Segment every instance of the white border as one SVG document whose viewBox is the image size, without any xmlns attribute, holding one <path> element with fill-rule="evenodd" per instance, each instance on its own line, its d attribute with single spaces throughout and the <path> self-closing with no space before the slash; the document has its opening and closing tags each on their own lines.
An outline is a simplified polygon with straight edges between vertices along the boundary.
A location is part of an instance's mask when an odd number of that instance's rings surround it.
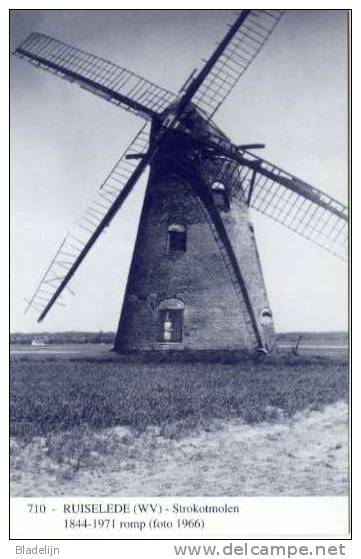
<svg viewBox="0 0 361 559">
<path fill-rule="evenodd" d="M 6 163 L 8 155 L 8 141 L 6 127 L 3 123 L 3 134 L 1 144 L 2 165 L 1 198 L 1 256 L 2 270 L 0 275 L 3 315 L 0 324 L 0 359 L 2 378 L 4 382 L 1 392 L 3 400 L 1 410 L 7 409 L 8 391 L 6 373 L 8 366 L 7 352 L 8 322 L 5 317 L 8 304 L 8 269 L 3 263 L 7 262 L 8 248 L 8 201 Z M 172 556 L 173 542 L 161 541 L 146 542 L 142 541 L 70 541 L 59 544 L 63 551 L 62 556 L 71 557 L 79 557 L 80 552 L 88 557 L 98 557 L 99 553 L 106 554 L 116 553 L 119 558 L 121 552 L 124 557 L 131 555 L 148 556 L 150 552 L 160 558 Z M 4 56 L 4 67 L 7 68 L 8 44 L 8 9 L 47 9 L 52 8 L 65 9 L 69 8 L 90 9 L 169 9 L 169 3 L 164 1 L 151 3 L 134 0 L 132 3 L 121 4 L 114 2 L 105 2 L 100 6 L 92 2 L 63 2 L 62 5 L 51 6 L 45 1 L 31 3 L 22 1 L 15 3 L 2 3 L 0 10 L 1 39 Z M 1 483 L 5 497 L 2 501 L 5 514 L 2 516 L 0 550 L 9 557 L 15 555 L 15 542 L 8 542 L 7 528 L 6 499 L 8 481 L 7 461 L 2 460 L 0 465 Z M 357 30 L 358 9 L 353 7 L 352 2 L 345 5 L 340 2 L 316 3 L 305 0 L 304 2 L 292 4 L 292 9 L 353 9 L 353 25 Z M 172 9 L 216 9 L 221 7 L 208 2 L 184 0 L 172 3 Z M 360 537 L 356 526 L 354 526 L 354 538 L 352 542 L 347 542 L 347 557 L 358 557 L 360 549 Z M 8 89 L 4 83 L 1 91 L 2 123 L 8 122 Z M 357 179 L 359 170 L 355 169 L 355 188 L 353 194 L 353 212 L 355 216 L 360 194 L 361 184 Z M 354 357 L 354 380 L 353 391 L 355 395 L 361 394 L 359 389 L 358 358 L 357 353 Z M 354 478 L 354 524 L 359 516 L 359 502 L 357 498 L 360 483 Z M 355 31 L 354 35 L 353 54 L 354 59 L 358 60 L 360 35 Z M 356 436 L 354 442 L 354 472 L 359 472 L 359 454 Z M 355 99 L 359 99 L 358 75 L 354 67 L 353 86 Z M 3 420 L 1 424 L 2 443 L 7 447 L 7 422 Z M 239 3 L 232 2 L 222 2 L 222 9 L 239 9 Z M 356 218 L 353 233 L 353 243 L 357 246 L 359 222 Z M 360 405 L 355 405 L 353 424 L 358 425 Z M 354 315 L 356 317 L 359 300 L 358 294 L 355 292 Z M 274 3 L 264 1 L 261 7 L 274 7 Z M 353 264 L 356 275 L 355 285 L 358 285 L 357 278 L 358 267 L 357 262 Z M 354 112 L 357 123 L 359 109 L 355 105 Z M 359 144 L 355 133 L 354 146 Z M 357 328 L 353 339 L 357 339 Z M 47 543 L 56 545 L 56 541 Z M 353 150 L 358 156 L 358 151 Z"/>
</svg>

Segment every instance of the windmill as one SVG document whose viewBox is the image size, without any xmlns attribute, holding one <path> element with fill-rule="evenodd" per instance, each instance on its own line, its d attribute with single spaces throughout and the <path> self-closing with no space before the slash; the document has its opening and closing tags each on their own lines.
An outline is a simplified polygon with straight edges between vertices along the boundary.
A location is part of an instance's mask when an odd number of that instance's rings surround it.
<svg viewBox="0 0 361 559">
<path fill-rule="evenodd" d="M 119 66 L 42 34 L 32 33 L 14 53 L 37 67 L 65 79 L 142 118 L 145 123 L 108 175 L 73 231 L 67 234 L 26 307 L 38 310 L 40 323 L 55 304 L 63 304 L 64 291 L 70 291 L 69 282 L 94 244 L 108 226 L 146 169 L 150 171 L 115 343 L 115 350 L 240 348 L 251 350 L 270 351 L 274 343 L 274 327 L 252 225 L 249 218 L 249 209 L 253 208 L 345 260 L 347 248 L 347 210 L 345 206 L 319 190 L 255 154 L 255 150 L 264 146 L 260 144 L 236 145 L 213 122 L 215 114 L 270 36 L 283 14 L 283 10 L 243 10 L 200 71 L 191 73 L 178 96 Z"/>
</svg>

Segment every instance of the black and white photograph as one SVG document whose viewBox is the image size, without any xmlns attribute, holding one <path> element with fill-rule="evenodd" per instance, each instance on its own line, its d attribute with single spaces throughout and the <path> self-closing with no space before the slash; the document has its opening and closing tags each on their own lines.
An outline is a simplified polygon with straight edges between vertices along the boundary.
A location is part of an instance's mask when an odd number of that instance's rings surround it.
<svg viewBox="0 0 361 559">
<path fill-rule="evenodd" d="M 324 9 L 169 9 L 52 9 L 10 9 L 10 233 L 11 237 L 10 382 L 10 489 L 12 498 L 207 497 L 224 498 L 349 497 L 349 226 L 348 114 L 349 108 L 349 10 Z"/>
</svg>

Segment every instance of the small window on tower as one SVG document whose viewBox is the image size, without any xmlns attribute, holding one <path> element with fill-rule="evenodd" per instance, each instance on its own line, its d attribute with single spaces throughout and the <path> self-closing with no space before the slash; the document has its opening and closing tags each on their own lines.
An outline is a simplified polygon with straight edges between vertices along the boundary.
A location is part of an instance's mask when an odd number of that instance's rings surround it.
<svg viewBox="0 0 361 559">
<path fill-rule="evenodd" d="M 224 184 L 218 181 L 216 181 L 211 186 L 214 204 L 220 209 L 224 210 L 228 210 L 229 208 L 229 203 L 226 188 Z"/>
<path fill-rule="evenodd" d="M 168 228 L 168 254 L 174 254 L 183 253 L 186 251 L 187 237 L 186 226 L 179 224 L 171 224 Z"/>
</svg>

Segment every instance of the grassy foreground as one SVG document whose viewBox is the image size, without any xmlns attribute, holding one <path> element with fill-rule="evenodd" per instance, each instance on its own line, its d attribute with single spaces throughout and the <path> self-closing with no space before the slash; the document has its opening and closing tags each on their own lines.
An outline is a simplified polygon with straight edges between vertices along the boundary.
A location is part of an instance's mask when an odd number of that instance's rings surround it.
<svg viewBox="0 0 361 559">
<path fill-rule="evenodd" d="M 172 437 L 197 427 L 207 428 L 210 420 L 240 417 L 247 423 L 277 420 L 285 416 L 291 416 L 302 409 L 322 409 L 324 405 L 347 399 L 348 388 L 347 373 L 349 368 L 345 359 L 317 358 L 297 358 L 285 356 L 257 364 L 252 362 L 227 364 L 221 363 L 170 363 L 99 362 L 60 360 L 14 360 L 11 364 L 11 434 L 24 440 L 81 426 L 100 428 L 123 425 L 143 431 L 150 425 L 162 426 L 163 435 Z"/>
</svg>

